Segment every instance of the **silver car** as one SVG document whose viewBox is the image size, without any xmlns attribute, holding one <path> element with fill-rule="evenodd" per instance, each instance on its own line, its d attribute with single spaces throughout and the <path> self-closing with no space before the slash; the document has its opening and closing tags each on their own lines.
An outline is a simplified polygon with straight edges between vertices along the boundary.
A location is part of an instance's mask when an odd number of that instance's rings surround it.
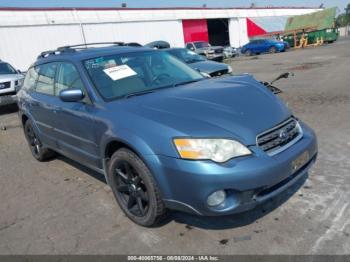
<svg viewBox="0 0 350 262">
<path fill-rule="evenodd" d="M 9 104 L 14 103 L 16 102 L 15 97 L 15 96 L 17 92 L 20 88 L 23 82 L 24 77 L 23 75 L 19 70 L 15 70 L 10 64 L 0 60 L 0 106 Z"/>
</svg>

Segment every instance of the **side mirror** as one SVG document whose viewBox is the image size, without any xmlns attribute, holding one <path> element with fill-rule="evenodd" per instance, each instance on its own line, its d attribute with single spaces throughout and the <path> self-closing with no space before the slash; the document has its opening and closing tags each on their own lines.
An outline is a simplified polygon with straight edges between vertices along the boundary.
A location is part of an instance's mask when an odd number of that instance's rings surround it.
<svg viewBox="0 0 350 262">
<path fill-rule="evenodd" d="M 65 102 L 76 102 L 80 101 L 84 98 L 84 94 L 81 89 L 64 89 L 66 90 L 62 90 L 59 95 L 60 99 Z"/>
<path fill-rule="evenodd" d="M 270 83 L 272 84 L 277 81 L 283 78 L 289 78 L 289 76 L 294 76 L 294 73 L 292 72 L 288 72 L 284 73 L 279 76 L 274 80 Z"/>
<path fill-rule="evenodd" d="M 21 70 L 17 70 L 18 75 L 19 74 L 22 74 Z"/>
</svg>

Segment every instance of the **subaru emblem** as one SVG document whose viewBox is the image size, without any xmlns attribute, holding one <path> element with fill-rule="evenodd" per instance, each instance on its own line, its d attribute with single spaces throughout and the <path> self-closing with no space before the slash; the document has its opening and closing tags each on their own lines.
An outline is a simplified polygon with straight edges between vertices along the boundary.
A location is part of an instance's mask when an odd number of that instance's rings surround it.
<svg viewBox="0 0 350 262">
<path fill-rule="evenodd" d="M 281 130 L 279 134 L 279 138 L 283 140 L 285 140 L 286 139 L 288 135 L 286 131 L 285 130 Z"/>
</svg>

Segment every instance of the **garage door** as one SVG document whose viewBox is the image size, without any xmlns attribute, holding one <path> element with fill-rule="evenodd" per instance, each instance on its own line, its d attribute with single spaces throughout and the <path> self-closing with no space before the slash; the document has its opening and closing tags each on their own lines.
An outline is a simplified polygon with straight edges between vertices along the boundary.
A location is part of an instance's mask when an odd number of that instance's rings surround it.
<svg viewBox="0 0 350 262">
<path fill-rule="evenodd" d="M 184 35 L 184 39 L 185 43 L 195 41 L 207 41 L 207 43 L 209 39 L 208 34 L 208 30 L 207 21 L 204 19 L 198 19 L 194 20 L 183 20 L 182 22 Z"/>
</svg>

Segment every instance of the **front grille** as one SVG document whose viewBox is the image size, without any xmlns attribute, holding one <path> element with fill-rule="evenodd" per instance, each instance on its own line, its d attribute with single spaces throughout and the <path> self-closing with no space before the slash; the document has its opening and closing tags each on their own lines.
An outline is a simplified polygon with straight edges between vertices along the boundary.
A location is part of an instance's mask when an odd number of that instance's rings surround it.
<svg viewBox="0 0 350 262">
<path fill-rule="evenodd" d="M 219 48 L 221 49 L 215 49 L 215 53 L 218 54 L 219 54 L 223 53 L 223 49 Z"/>
<path fill-rule="evenodd" d="M 12 87 L 11 86 L 11 82 L 2 82 L 4 83 L 0 83 L 0 89 L 4 89 Z"/>
<path fill-rule="evenodd" d="M 221 70 L 211 73 L 210 76 L 213 77 L 221 76 L 228 73 L 228 69 L 224 69 L 226 70 Z"/>
<path fill-rule="evenodd" d="M 302 132 L 299 124 L 296 119 L 291 118 L 279 125 L 257 136 L 257 145 L 264 151 L 271 155 L 277 154 L 285 149 L 290 145 L 300 139 L 302 135 Z"/>
</svg>

